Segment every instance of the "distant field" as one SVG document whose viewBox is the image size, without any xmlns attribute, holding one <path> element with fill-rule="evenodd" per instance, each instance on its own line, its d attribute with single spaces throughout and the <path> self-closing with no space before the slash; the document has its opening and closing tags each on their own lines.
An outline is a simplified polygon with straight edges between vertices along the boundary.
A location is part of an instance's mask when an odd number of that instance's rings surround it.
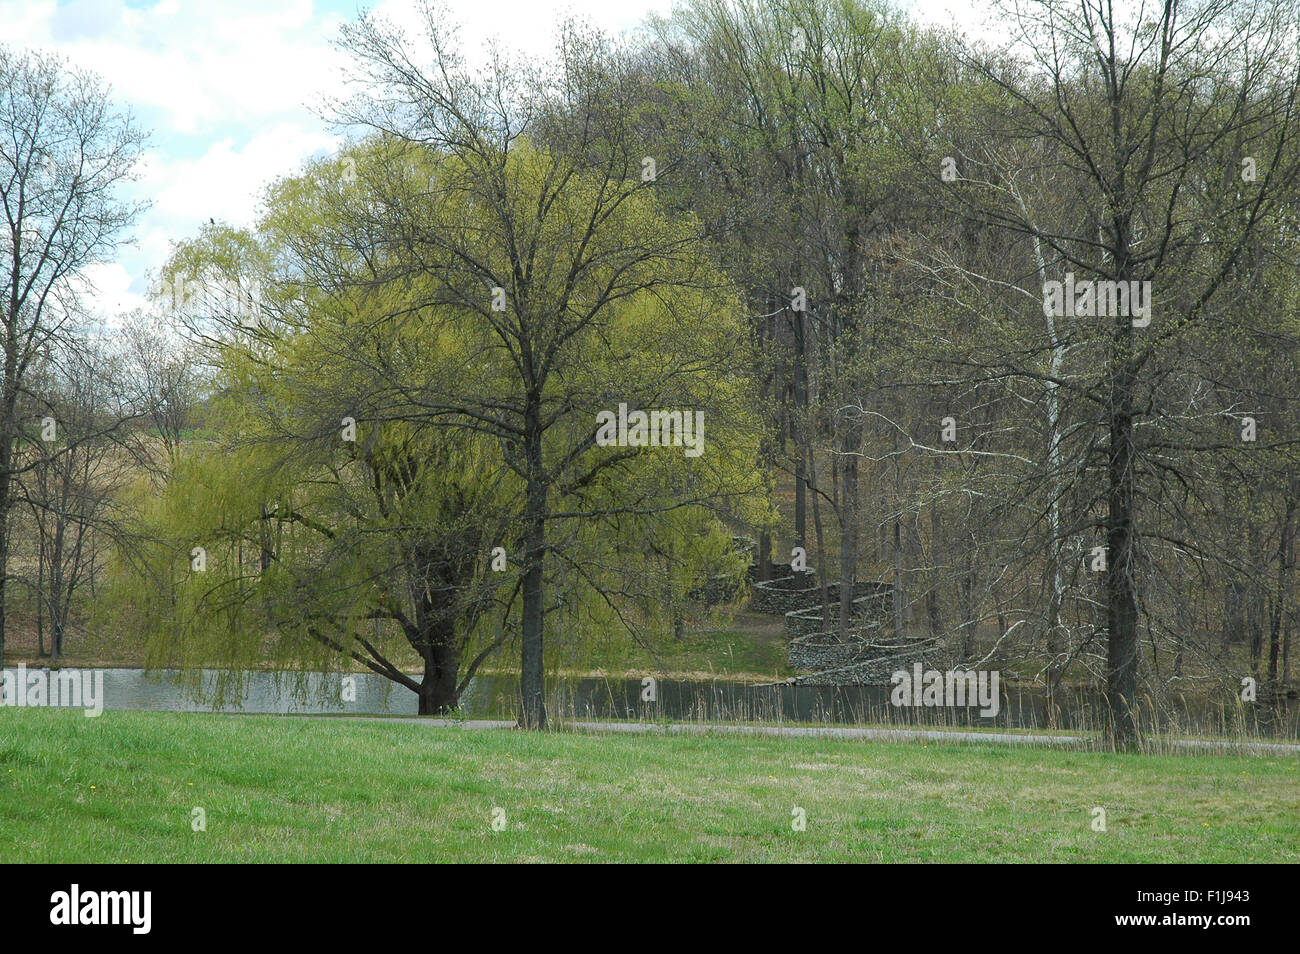
<svg viewBox="0 0 1300 954">
<path fill-rule="evenodd" d="M 1149 756 L 1017 749 L 973 743 L 950 745 L 706 736 L 617 736 L 432 728 L 415 724 L 109 711 L 96 720 L 69 711 L 0 709 L 0 860 L 29 862 L 440 861 L 913 861 L 1300 862 L 1300 759 L 1290 757 Z M 1106 832 L 1092 830 L 1095 807 L 1106 809 Z M 206 831 L 191 830 L 196 807 L 205 813 Z M 794 809 L 804 810 L 806 830 L 793 831 Z M 493 831 L 493 808 L 501 808 L 504 830 Z"/>
</svg>

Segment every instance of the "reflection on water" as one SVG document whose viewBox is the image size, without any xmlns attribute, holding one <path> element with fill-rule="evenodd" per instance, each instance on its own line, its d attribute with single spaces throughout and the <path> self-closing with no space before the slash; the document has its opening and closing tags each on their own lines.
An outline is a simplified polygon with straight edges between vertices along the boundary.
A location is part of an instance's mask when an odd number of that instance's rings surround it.
<svg viewBox="0 0 1300 954">
<path fill-rule="evenodd" d="M 178 670 L 104 669 L 104 709 L 122 709 L 184 711 L 219 711 L 284 714 L 289 713 L 319 714 L 326 713 L 417 714 L 416 695 L 376 674 L 358 674 L 347 677 L 338 674 L 253 671 L 226 673 L 210 670 L 186 673 Z M 39 671 L 27 666 L 27 674 Z"/>
<path fill-rule="evenodd" d="M 654 702 L 644 702 L 641 679 L 590 679 L 554 680 L 548 687 L 549 710 L 574 718 L 670 719 L 680 721 L 735 721 L 915 724 L 1023 728 L 1096 729 L 1103 708 L 1100 692 L 1076 691 L 1058 695 L 1052 707 L 1044 689 L 1003 686 L 999 713 L 983 718 L 977 708 L 933 709 L 892 707 L 889 687 L 748 686 L 721 682 L 657 679 Z M 185 711 L 225 711 L 251 713 L 417 714 L 416 695 L 376 674 L 283 673 L 254 671 L 223 675 L 211 670 L 187 674 L 172 670 L 104 669 L 104 708 Z M 1157 712 L 1142 711 L 1139 721 L 1162 730 L 1214 735 L 1230 730 L 1300 738 L 1300 705 L 1292 704 L 1287 712 L 1269 722 L 1254 706 L 1244 711 L 1227 694 L 1222 698 L 1183 696 L 1166 701 Z M 513 718 L 516 712 L 517 676 L 491 675 L 474 678 L 461 700 L 463 714 L 472 718 Z"/>
</svg>

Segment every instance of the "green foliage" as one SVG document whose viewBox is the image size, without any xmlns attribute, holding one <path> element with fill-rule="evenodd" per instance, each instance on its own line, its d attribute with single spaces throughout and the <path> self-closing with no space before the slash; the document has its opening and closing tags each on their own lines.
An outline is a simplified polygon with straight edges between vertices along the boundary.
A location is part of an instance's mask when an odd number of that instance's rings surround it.
<svg viewBox="0 0 1300 954">
<path fill-rule="evenodd" d="M 476 226 L 486 217 L 467 190 L 430 191 L 428 181 L 458 181 L 470 174 L 454 160 L 372 139 L 275 185 L 256 234 L 209 233 L 178 250 L 171 272 L 257 285 L 264 293 L 257 327 L 213 310 L 200 316 L 217 382 L 207 427 L 216 439 L 192 448 L 164 488 L 142 487 L 139 544 L 119 573 L 114 602 L 119 621 L 147 631 L 151 665 L 246 664 L 263 660 L 321 669 L 347 664 L 353 653 L 392 660 L 411 626 L 432 615 L 455 629 L 459 653 L 472 655 L 509 636 L 518 586 L 522 476 L 511 448 L 488 425 L 509 424 L 518 399 L 517 343 L 487 309 L 445 287 L 462 279 L 449 250 L 473 249 L 492 268 L 503 268 L 502 235 Z M 609 247 L 577 249 L 561 224 L 541 238 L 552 262 L 581 253 L 610 259 L 571 283 L 560 268 L 539 269 L 512 319 L 554 324 L 552 341 L 568 355 L 544 385 L 544 407 L 557 410 L 544 447 L 546 467 L 556 475 L 557 536 L 548 568 L 557 598 L 551 623 L 560 646 L 609 636 L 619 627 L 667 633 L 689 590 L 710 573 L 743 573 L 726 524 L 762 516 L 752 491 L 755 416 L 747 380 L 732 360 L 743 337 L 738 302 L 683 220 L 663 214 L 647 192 L 621 203 L 596 239 Z M 615 409 L 624 396 L 659 399 L 646 407 L 707 407 L 704 455 L 689 459 L 678 448 L 605 448 L 592 445 L 595 408 Z M 674 273 L 643 276 L 637 292 L 604 302 L 610 284 L 628 279 L 618 257 L 636 242 L 678 246 Z M 520 145 L 505 170 L 520 215 L 545 187 L 545 156 Z M 389 202 L 437 231 L 438 239 L 414 248 L 390 235 L 369 233 L 369 213 Z M 555 199 L 557 223 L 578 221 L 589 186 L 579 181 Z M 571 315 L 604 308 L 604 320 L 568 332 L 546 303 L 563 298 Z M 505 572 L 489 569 L 495 546 L 507 551 Z M 190 567 L 195 546 L 206 550 L 205 571 Z"/>
</svg>

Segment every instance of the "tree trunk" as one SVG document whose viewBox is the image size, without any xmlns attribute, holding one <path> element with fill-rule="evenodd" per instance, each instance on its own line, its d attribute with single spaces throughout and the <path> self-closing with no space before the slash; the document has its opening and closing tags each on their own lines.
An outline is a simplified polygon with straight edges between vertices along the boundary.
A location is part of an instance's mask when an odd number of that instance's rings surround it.
<svg viewBox="0 0 1300 954">
<path fill-rule="evenodd" d="M 893 525 L 893 631 L 896 639 L 901 639 L 904 633 L 905 593 L 903 570 L 901 530 L 901 521 L 896 516 Z"/>
<path fill-rule="evenodd" d="M 1280 690 L 1285 699 L 1290 691 L 1291 674 L 1290 655 L 1292 630 L 1295 614 L 1294 611 L 1288 614 L 1283 636 L 1281 655 L 1282 659 Z"/>
<path fill-rule="evenodd" d="M 806 410 L 808 406 L 808 360 L 805 331 L 804 311 L 791 312 L 794 337 L 794 407 L 792 435 L 795 442 L 796 461 L 795 472 L 795 512 L 794 517 L 796 542 L 800 546 L 806 546 L 807 477 L 805 471 L 805 462 L 811 442 L 811 435 L 804 435 Z M 796 285 L 802 284 L 796 272 Z"/>
<path fill-rule="evenodd" d="M 525 416 L 525 451 L 528 476 L 524 520 L 524 570 L 522 587 L 521 707 L 519 721 L 520 728 L 541 729 L 547 727 L 544 701 L 544 580 L 545 528 L 547 505 L 547 489 L 543 467 L 540 410 L 536 402 L 530 401 Z"/>
<path fill-rule="evenodd" d="M 51 659 L 56 660 L 60 659 L 63 653 L 63 639 L 66 617 L 61 611 L 64 601 L 64 565 L 63 554 L 65 534 L 65 521 L 62 514 L 56 514 L 55 519 L 55 531 L 50 566 L 49 594 L 51 643 Z"/>
<path fill-rule="evenodd" d="M 942 637 L 946 631 L 942 613 L 942 570 L 940 564 L 940 542 L 942 533 L 939 509 L 939 498 L 936 490 L 935 499 L 930 502 L 929 507 L 930 552 L 929 565 L 930 584 L 927 591 L 926 602 L 931 636 L 936 639 Z M 936 457 L 934 461 L 936 489 L 942 478 L 942 467 L 940 458 Z M 920 539 L 918 514 L 918 540 Z"/>
<path fill-rule="evenodd" d="M 38 659 L 46 656 L 44 639 L 45 601 L 44 597 L 45 589 L 45 574 L 46 558 L 44 546 L 40 545 L 38 549 L 38 570 L 36 590 L 38 649 Z M 40 522 L 38 517 L 38 536 L 40 533 Z"/>
<path fill-rule="evenodd" d="M 1249 639 L 1249 644 L 1251 671 L 1256 678 L 1260 677 L 1260 666 L 1263 654 L 1263 635 L 1262 588 L 1257 580 L 1252 579 L 1247 587 L 1246 622 Z"/>
<path fill-rule="evenodd" d="M 838 630 L 841 641 L 847 640 L 851 621 L 855 586 L 857 555 L 857 534 L 858 466 L 857 458 L 851 454 L 844 459 L 843 478 L 843 491 L 841 512 L 843 518 L 841 542 L 839 612 Z M 843 448 L 855 451 L 854 443 L 847 436 Z"/>
<path fill-rule="evenodd" d="M 1000 565 L 997 577 L 991 580 L 989 586 L 989 594 L 993 601 L 999 630 L 999 641 L 1005 638 L 1009 630 L 1009 622 L 1001 598 L 997 584 L 1007 572 L 1007 565 Z"/>
<path fill-rule="evenodd" d="M 432 635 L 424 660 L 424 675 L 418 693 L 419 715 L 441 715 L 454 710 L 458 703 L 456 687 L 459 664 L 454 632 L 449 631 Z"/>
<path fill-rule="evenodd" d="M 1290 654 L 1292 626 L 1296 613 L 1293 602 L 1284 617 L 1285 621 L 1282 640 L 1281 653 L 1280 694 L 1285 703 L 1290 690 L 1291 669 L 1290 664 Z M 1295 528 L 1293 523 L 1287 554 L 1287 565 L 1292 572 L 1296 565 L 1296 537 Z M 1287 585 L 1292 585 L 1289 579 Z"/>
<path fill-rule="evenodd" d="M 3 667 L 5 659 L 5 636 L 7 616 L 6 596 L 8 577 L 9 537 L 11 480 L 9 470 L 11 457 L 6 448 L 0 447 L 0 667 Z M 9 440 L 0 434 L 0 442 L 8 446 Z"/>
<path fill-rule="evenodd" d="M 1137 728 L 1132 716 L 1137 694 L 1138 640 L 1134 548 L 1135 524 L 1135 454 L 1132 407 L 1135 375 L 1129 361 L 1131 326 L 1127 317 L 1120 317 L 1117 331 L 1117 366 L 1111 381 L 1110 441 L 1108 466 L 1107 591 L 1108 634 L 1107 695 L 1116 747 L 1130 748 L 1137 744 Z"/>
<path fill-rule="evenodd" d="M 15 450 L 14 445 L 18 423 L 16 417 L 18 388 L 17 373 L 17 285 L 15 280 L 11 289 L 11 296 L 6 317 L 3 378 L 0 388 L 0 667 L 4 666 L 7 613 L 7 593 L 11 513 L 13 502 L 12 468 Z"/>
<path fill-rule="evenodd" d="M 829 581 L 823 523 L 821 518 L 820 499 L 816 474 L 816 464 L 809 449 L 807 470 L 809 485 L 812 495 L 812 504 L 818 560 L 818 577 L 820 582 L 823 626 L 826 632 L 830 632 L 830 610 Z"/>
<path fill-rule="evenodd" d="M 962 577 L 959 589 L 959 609 L 962 619 L 961 627 L 962 631 L 961 658 L 964 661 L 974 658 L 976 629 L 976 609 L 974 596 L 977 582 L 975 569 L 968 559 L 966 569 Z"/>
<path fill-rule="evenodd" d="M 1226 659 L 1231 649 L 1231 644 L 1244 629 L 1244 606 L 1245 602 L 1243 588 L 1238 580 L 1234 579 L 1224 584 L 1224 605 L 1222 639 L 1222 656 Z"/>
<path fill-rule="evenodd" d="M 1280 531 L 1277 555 L 1276 592 L 1273 602 L 1270 626 L 1268 664 L 1268 676 L 1271 690 L 1279 689 L 1281 637 L 1284 619 L 1288 611 L 1287 593 L 1289 588 L 1289 555 L 1292 549 L 1291 542 L 1294 532 L 1294 521 L 1297 501 L 1288 493 L 1283 523 Z"/>
<path fill-rule="evenodd" d="M 797 545 L 806 547 L 806 478 L 804 474 L 804 467 L 802 451 L 796 448 L 800 456 L 796 463 L 795 474 L 795 536 Z"/>
</svg>

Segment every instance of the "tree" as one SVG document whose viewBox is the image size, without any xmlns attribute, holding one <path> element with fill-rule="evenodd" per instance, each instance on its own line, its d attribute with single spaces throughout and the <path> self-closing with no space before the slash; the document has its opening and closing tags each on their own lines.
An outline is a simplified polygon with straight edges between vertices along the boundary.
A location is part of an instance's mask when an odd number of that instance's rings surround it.
<svg viewBox="0 0 1300 954">
<path fill-rule="evenodd" d="M 426 296 L 414 306 L 434 314 L 437 326 L 463 334 L 476 375 L 386 390 L 389 417 L 472 431 L 493 438 L 520 484 L 521 605 L 521 726 L 545 726 L 543 653 L 549 564 L 553 559 L 605 599 L 638 591 L 628 558 L 646 562 L 644 545 L 633 555 L 626 533 L 646 528 L 648 517 L 744 503 L 752 487 L 751 410 L 745 406 L 739 307 L 690 217 L 663 215 L 655 198 L 656 183 L 673 168 L 647 155 L 630 119 L 638 110 L 637 85 L 627 64 L 602 38 L 567 29 L 551 71 L 530 77 L 497 59 L 485 76 L 466 71 L 452 47 L 454 35 L 431 7 L 424 6 L 425 49 L 416 49 L 399 31 L 370 16 L 345 29 L 343 46 L 354 56 L 366 95 L 338 107 L 340 119 L 378 136 L 392 151 L 370 186 L 382 196 L 385 175 L 415 149 L 438 156 L 420 187 L 420 201 L 380 200 L 372 211 L 384 282 L 412 283 Z M 600 447 L 600 413 L 663 409 L 709 422 L 708 450 L 696 458 L 644 446 Z M 600 527 L 611 536 L 621 566 L 602 565 L 582 550 Z M 700 549 L 668 522 L 679 544 L 658 551 L 679 555 Z"/>
<path fill-rule="evenodd" d="M 838 522 L 839 637 L 848 637 L 859 567 L 864 560 L 861 531 L 867 512 L 859 474 L 869 438 L 859 407 L 877 388 L 867 368 L 880 357 L 882 334 L 888 334 L 881 273 L 882 251 L 911 214 L 912 198 L 900 189 L 896 126 L 907 117 L 904 62 L 926 48 L 927 41 L 887 5 L 854 1 L 786 0 L 772 3 L 701 0 L 678 9 L 670 20 L 655 22 L 655 65 L 669 94 L 660 109 L 682 112 L 685 118 L 665 123 L 665 137 L 679 153 L 694 156 L 679 203 L 702 211 L 726 249 L 734 278 L 749 294 L 766 363 L 760 370 L 772 408 L 768 459 L 792 437 L 795 451 L 781 463 L 795 480 L 795 541 L 804 544 L 807 497 L 812 494 L 815 524 L 820 528 L 820 499 L 830 502 Z M 817 530 L 823 582 L 827 575 L 826 546 Z M 828 482 L 818 478 L 818 460 L 830 462 Z M 892 549 L 895 564 L 902 560 L 901 545 Z"/>
<path fill-rule="evenodd" d="M 0 372 L 0 665 L 4 658 L 6 585 L 9 581 L 10 531 L 19 474 L 36 463 L 16 459 L 16 448 L 31 399 L 26 382 L 37 356 L 66 344 L 66 334 L 76 317 L 79 271 L 110 256 L 122 230 L 132 222 L 142 206 L 117 201 L 114 189 L 130 177 L 144 140 L 128 115 L 111 112 L 108 90 L 90 73 L 66 69 L 59 60 L 38 54 L 17 53 L 0 46 L 0 204 L 5 218 L 0 227 L 0 344 L 4 366 Z"/>
<path fill-rule="evenodd" d="M 119 594 L 125 618 L 151 631 L 152 659 L 189 666 L 219 654 L 230 666 L 258 658 L 259 651 L 316 668 L 355 661 L 418 693 L 420 713 L 447 712 L 483 662 L 521 631 L 512 616 L 526 589 L 529 470 L 517 455 L 524 428 L 509 412 L 523 405 L 514 356 L 500 341 L 498 312 L 447 294 L 447 283 L 464 281 L 446 243 L 467 259 L 492 262 L 499 233 L 461 230 L 473 217 L 455 192 L 430 202 L 429 182 L 455 181 L 464 169 L 455 157 L 377 137 L 274 186 L 257 233 L 240 237 L 212 231 L 176 250 L 165 286 L 197 287 L 180 316 L 205 344 L 206 361 L 214 367 L 213 451 L 191 450 L 151 509 L 137 575 Z M 549 521 L 567 532 L 546 542 L 548 613 L 573 630 L 670 618 L 703 573 L 725 567 L 726 529 L 710 509 L 744 493 L 747 449 L 743 382 L 720 372 L 710 349 L 733 350 L 734 305 L 698 250 L 681 243 L 676 268 L 690 267 L 694 282 L 662 274 L 635 294 L 609 296 L 591 330 L 573 326 L 571 350 L 558 347 L 539 401 Z M 708 432 L 695 430 L 701 467 L 689 448 L 604 447 L 597 444 L 599 411 L 676 393 L 707 413 Z M 598 240 L 618 246 L 674 228 L 646 193 L 612 216 Z M 543 190 L 533 175 L 549 160 L 535 148 L 517 143 L 505 170 L 530 205 Z M 570 221 L 567 204 L 586 198 L 590 183 L 575 174 L 556 201 L 555 222 Z M 262 288 L 252 321 L 221 289 Z M 421 657 L 424 677 L 412 680 L 399 663 L 403 644 Z M 192 569 L 195 547 L 202 547 L 202 571 Z M 568 234 L 544 236 L 561 247 Z"/>
<path fill-rule="evenodd" d="M 40 383 L 42 426 L 31 429 L 19 447 L 18 459 L 31 462 L 21 475 L 19 492 L 36 529 L 37 557 L 36 575 L 22 580 L 37 597 L 38 650 L 44 655 L 44 636 L 47 623 L 50 641 L 48 655 L 55 660 L 61 658 L 75 599 L 88 584 L 93 590 L 97 568 L 109 541 L 116 536 L 121 522 L 115 505 L 118 493 L 129 481 L 129 468 L 121 449 L 119 429 L 132 415 L 132 406 L 123 402 L 130 392 L 121 375 L 121 365 L 106 342 L 83 337 L 76 341 L 77 349 L 57 365 L 45 361 L 32 369 L 31 384 Z"/>
<path fill-rule="evenodd" d="M 129 444 L 134 459 L 143 467 L 165 480 L 176 465 L 187 430 L 193 426 L 203 384 L 194 346 L 160 315 L 138 311 L 128 316 L 120 334 L 126 376 L 138 394 L 147 428 L 137 430 Z M 176 305 L 162 296 L 168 305 Z"/>
<path fill-rule="evenodd" d="M 1194 528 L 1195 518 L 1180 507 L 1179 486 L 1195 486 L 1193 461 L 1198 451 L 1176 397 L 1190 395 L 1200 368 L 1176 361 L 1190 349 L 1211 354 L 1192 342 L 1232 314 L 1231 298 L 1253 242 L 1293 197 L 1300 166 L 1294 105 L 1300 82 L 1294 55 L 1300 23 L 1294 4 L 1229 3 L 1224 0 L 1165 4 L 1157 13 L 1120 11 L 1105 3 L 1042 1 L 1011 12 L 1015 38 L 1005 57 L 968 56 L 967 65 L 996 91 L 998 108 L 985 110 L 979 140 L 1035 144 L 1050 169 L 1051 191 L 1073 199 L 1046 219 L 1006 188 L 1007 177 L 976 159 L 943 187 L 954 209 L 966 211 L 1002 230 L 1032 239 L 1049 273 L 1091 288 L 1149 290 L 1150 324 L 1127 307 L 1074 322 L 1068 346 L 1073 368 L 1040 364 L 1041 348 L 1024 360 L 1005 353 L 982 364 L 1000 378 L 1056 383 L 1051 396 L 1073 395 L 1077 421 L 1068 448 L 1054 429 L 1052 480 L 1065 473 L 1083 496 L 1082 513 L 1098 505 L 1103 536 L 1107 695 L 1116 744 L 1130 746 L 1138 737 L 1133 715 L 1138 696 L 1140 606 L 1158 545 L 1187 549 L 1189 541 L 1169 533 L 1173 522 Z M 1100 470 L 1102 484 L 1096 497 L 1078 482 Z M 1044 345 L 1049 355 L 1060 347 L 1054 330 Z M 1257 163 L 1258 177 L 1242 175 Z"/>
</svg>

